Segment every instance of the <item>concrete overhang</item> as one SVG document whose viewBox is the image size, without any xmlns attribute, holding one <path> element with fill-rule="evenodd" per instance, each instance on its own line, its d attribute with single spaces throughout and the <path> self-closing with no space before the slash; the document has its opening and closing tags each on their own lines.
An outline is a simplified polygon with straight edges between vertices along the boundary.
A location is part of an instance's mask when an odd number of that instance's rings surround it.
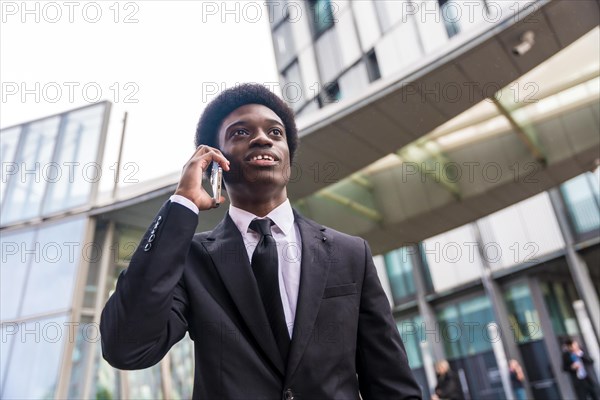
<svg viewBox="0 0 600 400">
<path fill-rule="evenodd" d="M 475 37 L 464 38 L 428 64 L 415 67 L 415 72 L 390 80 L 375 83 L 365 95 L 353 102 L 335 104 L 312 116 L 314 122 L 304 122 L 297 170 L 307 173 L 288 188 L 291 196 L 306 215 L 342 231 L 362 236 L 369 241 L 376 255 L 407 243 L 414 243 L 472 221 L 557 185 L 598 165 L 599 153 L 598 62 L 598 45 L 591 46 L 590 55 L 595 61 L 593 69 L 565 82 L 563 87 L 539 79 L 541 69 L 555 68 L 546 76 L 561 78 L 582 68 L 565 49 L 582 37 L 587 43 L 598 43 L 598 3 L 594 1 L 553 1 L 536 3 L 535 10 L 519 20 L 515 17 Z M 488 132 L 476 140 L 468 140 L 458 145 L 439 147 L 440 129 L 481 106 L 492 108 L 498 116 L 490 114 L 486 117 L 466 119 L 468 123 L 484 125 L 500 121 L 499 127 L 485 128 Z M 498 94 L 540 83 L 534 89 L 543 99 L 537 104 L 521 104 L 523 95 L 513 101 L 497 100 Z M 511 53 L 524 31 L 535 31 L 536 42 L 528 54 L 520 57 Z M 571 96 L 566 92 L 591 89 L 591 93 L 556 107 L 550 106 L 556 99 Z M 482 89 L 448 99 L 442 88 L 450 86 Z M 444 179 L 439 176 L 447 164 L 462 167 L 462 178 Z M 422 172 L 423 167 L 440 169 L 433 173 Z M 501 174 L 498 178 L 487 176 L 497 171 Z"/>
<path fill-rule="evenodd" d="M 399 75 L 376 81 L 358 98 L 331 105 L 298 120 L 301 142 L 292 176 L 298 177 L 288 186 L 289 197 L 296 200 L 311 194 L 335 181 L 342 179 L 414 141 L 483 100 L 494 95 L 496 91 L 514 81 L 564 48 L 598 25 L 599 7 L 595 0 L 555 1 L 535 1 L 528 12 L 523 11 L 486 30 L 480 29 L 458 35 L 437 53 L 428 56 Z M 535 32 L 535 44 L 528 53 L 520 57 L 512 54 L 512 48 L 520 42 L 521 35 L 528 30 Z"/>
</svg>

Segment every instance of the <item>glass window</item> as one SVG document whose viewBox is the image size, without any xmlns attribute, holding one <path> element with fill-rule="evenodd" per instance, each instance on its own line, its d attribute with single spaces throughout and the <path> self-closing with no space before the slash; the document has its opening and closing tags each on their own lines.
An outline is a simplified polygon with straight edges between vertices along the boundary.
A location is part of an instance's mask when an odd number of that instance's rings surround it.
<svg viewBox="0 0 600 400">
<path fill-rule="evenodd" d="M 579 329 L 575 315 L 571 305 L 574 299 L 570 294 L 565 283 L 561 282 L 543 282 L 541 285 L 544 300 L 548 309 L 553 328 L 557 336 L 574 336 L 579 334 Z"/>
<path fill-rule="evenodd" d="M 397 321 L 397 326 L 406 350 L 408 360 L 410 368 L 419 368 L 423 366 L 423 362 L 420 343 L 421 343 L 423 335 L 422 330 L 422 319 L 419 315 L 414 318 L 410 318 Z"/>
<path fill-rule="evenodd" d="M 109 365 L 102 356 L 101 341 L 97 340 L 94 345 L 94 373 L 92 381 L 92 394 L 91 398 L 100 399 L 117 399 L 121 398 L 120 394 L 120 386 L 121 382 L 119 378 L 120 374 L 118 370 Z"/>
<path fill-rule="evenodd" d="M 372 48 L 374 44 L 381 35 L 381 32 L 378 25 L 377 17 L 374 6 L 372 1 L 357 1 L 352 3 L 355 17 L 361 41 L 362 49 L 365 52 Z"/>
<path fill-rule="evenodd" d="M 284 68 L 292 61 L 295 56 L 295 52 L 290 23 L 286 21 L 277 28 L 273 33 L 275 53 L 277 64 L 279 68 Z"/>
<path fill-rule="evenodd" d="M 413 277 L 413 265 L 410 252 L 410 248 L 401 248 L 385 254 L 385 260 L 386 268 L 395 305 L 399 304 L 408 296 L 415 294 L 415 289 Z"/>
<path fill-rule="evenodd" d="M 322 93 L 323 98 L 322 102 L 324 105 L 337 102 L 341 99 L 341 95 L 340 88 L 338 82 L 332 82 L 325 87 Z"/>
<path fill-rule="evenodd" d="M 529 287 L 525 284 L 520 284 L 509 287 L 505 292 L 505 300 L 507 305 L 509 322 L 516 342 L 520 344 L 543 338 L 540 320 L 538 313 L 533 304 Z"/>
<path fill-rule="evenodd" d="M 194 350 L 192 341 L 187 334 L 185 338 L 173 346 L 169 352 L 171 372 L 171 383 L 172 391 L 169 396 L 170 399 L 187 399 L 192 397 L 193 384 L 194 378 Z"/>
<path fill-rule="evenodd" d="M 467 355 L 471 355 L 487 351 L 492 349 L 492 341 L 489 336 L 487 329 L 489 323 L 494 322 L 493 310 L 490 300 L 484 296 L 481 296 L 459 303 L 459 311 L 463 328 L 463 333 L 461 343 Z"/>
<path fill-rule="evenodd" d="M 25 297 L 21 314 L 23 316 L 70 308 L 78 265 L 82 255 L 86 256 L 91 250 L 91 246 L 82 246 L 84 231 L 87 224 L 87 218 L 76 218 L 68 221 L 40 227 L 35 244 L 35 258 L 31 265 L 25 291 Z"/>
<path fill-rule="evenodd" d="M 0 266 L 0 320 L 6 320 L 15 319 L 18 315 L 18 310 L 21 303 L 27 270 L 28 266 L 35 257 L 34 238 L 36 232 L 32 229 L 27 229 L 16 233 L 8 232 L 1 235 L 0 239 L 2 259 Z"/>
<path fill-rule="evenodd" d="M 440 326 L 440 335 L 444 344 L 446 354 L 449 359 L 472 355 L 484 352 L 492 349 L 492 341 L 496 338 L 491 338 L 488 329 L 488 325 L 494 321 L 493 312 L 490 300 L 484 296 L 480 296 L 459 302 L 457 305 L 449 305 L 442 308 L 438 311 L 437 315 Z"/>
<path fill-rule="evenodd" d="M 19 177 L 18 169 L 18 165 L 15 161 L 15 156 L 21 131 L 21 126 L 19 126 L 0 131 L 0 154 L 2 162 L 2 178 L 0 190 L 0 207 L 3 201 L 4 193 L 9 179 L 14 176 Z"/>
<path fill-rule="evenodd" d="M 368 87 L 369 83 L 369 79 L 367 70 L 365 64 L 361 61 L 343 74 L 338 80 L 341 93 L 341 98 L 347 99 L 352 98 L 364 92 L 364 89 Z"/>
<path fill-rule="evenodd" d="M 454 35 L 458 34 L 460 30 L 459 23 L 461 12 L 460 5 L 456 1 L 448 0 L 439 0 L 440 6 L 440 11 L 449 37 L 453 37 Z"/>
<path fill-rule="evenodd" d="M 44 201 L 44 215 L 86 204 L 90 199 L 91 189 L 94 183 L 99 181 L 101 174 L 100 165 L 96 162 L 105 108 L 105 104 L 101 104 L 70 113 L 65 116 L 64 127 L 57 148 L 58 149 L 53 161 L 58 165 L 58 169 L 49 167 L 46 178 L 48 182 L 48 193 Z"/>
<path fill-rule="evenodd" d="M 381 78 L 381 74 L 376 54 L 374 49 L 372 49 L 367 55 L 367 69 L 369 77 L 369 81 L 372 82 Z"/>
<path fill-rule="evenodd" d="M 284 85 L 282 88 L 282 96 L 292 107 L 294 111 L 300 110 L 305 100 L 303 94 L 303 85 L 298 62 L 293 62 L 282 74 L 284 81 Z"/>
<path fill-rule="evenodd" d="M 310 11 L 313 35 L 314 37 L 318 36 L 334 24 L 334 17 L 331 2 L 330 0 L 308 0 Z"/>
<path fill-rule="evenodd" d="M 93 325 L 92 318 L 88 316 L 83 316 L 76 327 L 75 334 L 75 344 L 72 356 L 72 364 L 68 398 L 72 399 L 85 397 L 84 389 L 86 368 L 89 357 L 93 356 L 94 347 L 90 340 L 95 340 L 98 332 L 97 325 Z"/>
<path fill-rule="evenodd" d="M 130 399 L 149 400 L 164 399 L 163 395 L 161 381 L 160 363 L 159 363 L 149 368 L 140 370 L 127 371 L 127 377 L 129 385 Z"/>
<path fill-rule="evenodd" d="M 19 179 L 12 179 L 11 184 L 8 188 L 2 210 L 2 225 L 39 216 L 40 208 L 47 182 L 44 176 L 48 171 L 52 156 L 58 132 L 60 117 L 53 117 L 29 124 L 23 138 L 24 142 L 15 158 L 20 172 Z"/>
<path fill-rule="evenodd" d="M 450 305 L 439 309 L 441 310 L 437 313 L 437 317 L 439 324 L 440 336 L 442 340 L 446 356 L 449 359 L 460 357 L 463 353 L 459 342 L 462 335 L 462 332 L 457 305 Z"/>
<path fill-rule="evenodd" d="M 7 369 L 9 356 L 12 343 L 14 336 L 18 336 L 18 325 L 15 323 L 11 324 L 4 325 L 0 330 L 0 336 L 1 334 L 0 343 L 0 396 L 3 391 L 3 384 L 5 377 Z"/>
<path fill-rule="evenodd" d="M 5 399 L 41 399 L 54 398 L 60 364 L 65 338 L 69 337 L 66 323 L 67 315 L 45 319 L 28 321 L 20 324 L 18 333 L 13 339 L 13 349 L 1 397 Z"/>
<path fill-rule="evenodd" d="M 578 176 L 564 183 L 560 188 L 562 194 L 574 229 L 577 234 L 581 234 L 593 231 L 597 231 L 600 227 L 600 215 L 598 190 L 598 169 L 595 173 L 586 173 Z"/>
</svg>

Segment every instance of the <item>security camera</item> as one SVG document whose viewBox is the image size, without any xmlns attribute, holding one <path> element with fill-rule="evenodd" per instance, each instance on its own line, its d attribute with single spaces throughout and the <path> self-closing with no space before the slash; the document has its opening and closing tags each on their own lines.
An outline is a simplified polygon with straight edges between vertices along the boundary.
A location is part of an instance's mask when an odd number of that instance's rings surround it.
<svg viewBox="0 0 600 400">
<path fill-rule="evenodd" d="M 535 42 L 535 35 L 533 31 L 530 30 L 525 32 L 521 35 L 521 42 L 512 49 L 512 53 L 517 56 L 521 56 L 528 52 L 531 49 Z"/>
</svg>

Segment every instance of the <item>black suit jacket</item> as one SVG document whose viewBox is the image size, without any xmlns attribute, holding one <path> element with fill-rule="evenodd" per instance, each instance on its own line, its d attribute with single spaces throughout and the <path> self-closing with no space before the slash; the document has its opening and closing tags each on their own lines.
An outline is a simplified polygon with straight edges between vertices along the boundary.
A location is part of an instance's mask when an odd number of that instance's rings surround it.
<svg viewBox="0 0 600 400">
<path fill-rule="evenodd" d="M 287 365 L 283 363 L 265 313 L 240 232 L 228 214 L 213 231 L 194 235 L 199 217 L 185 206 L 168 201 L 161 209 L 132 258 L 129 266 L 118 279 L 116 290 L 105 305 L 100 322 L 103 356 L 112 366 L 122 369 L 140 369 L 155 365 L 188 330 L 195 345 L 194 399 L 359 399 L 359 391 L 365 400 L 421 398 L 420 390 L 408 366 L 405 350 L 391 314 L 389 304 L 378 279 L 369 248 L 365 241 L 321 226 L 295 213 L 302 241 L 301 279 L 293 334 Z"/>
</svg>

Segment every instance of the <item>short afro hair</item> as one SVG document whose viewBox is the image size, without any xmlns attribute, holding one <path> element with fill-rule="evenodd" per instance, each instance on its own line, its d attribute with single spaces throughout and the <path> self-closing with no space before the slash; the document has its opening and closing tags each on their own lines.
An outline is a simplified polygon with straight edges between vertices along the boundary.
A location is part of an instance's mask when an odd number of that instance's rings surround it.
<svg viewBox="0 0 600 400">
<path fill-rule="evenodd" d="M 245 83 L 228 89 L 222 92 L 213 100 L 208 105 L 205 109 L 198 123 L 195 136 L 195 143 L 196 147 L 202 144 L 217 148 L 219 148 L 218 133 L 223 120 L 233 111 L 242 106 L 250 104 L 257 104 L 266 106 L 279 116 L 284 125 L 290 156 L 290 163 L 292 161 L 298 146 L 298 134 L 292 109 L 280 98 L 261 84 L 249 83 Z"/>
</svg>

